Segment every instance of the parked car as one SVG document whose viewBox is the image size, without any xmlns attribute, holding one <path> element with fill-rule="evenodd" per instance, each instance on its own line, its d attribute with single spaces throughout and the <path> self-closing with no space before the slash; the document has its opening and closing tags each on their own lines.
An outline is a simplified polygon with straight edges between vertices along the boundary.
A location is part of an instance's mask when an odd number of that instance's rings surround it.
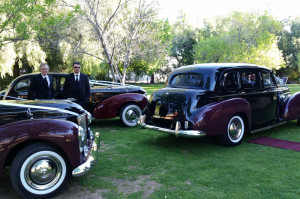
<svg viewBox="0 0 300 199">
<path fill-rule="evenodd" d="M 12 186 L 19 195 L 24 198 L 38 198 L 53 197 L 65 188 L 71 176 L 78 177 L 83 175 L 89 170 L 96 159 L 99 145 L 99 133 L 93 134 L 89 127 L 91 120 L 91 115 L 80 106 L 72 102 L 54 101 L 16 100 L 0 100 L 0 177 L 5 166 L 10 166 L 10 173 Z"/>
<path fill-rule="evenodd" d="M 88 111 L 92 114 L 93 118 L 98 119 L 104 119 L 117 117 L 119 116 L 123 124 L 127 126 L 136 126 L 137 122 L 141 115 L 143 109 L 146 107 L 148 100 L 147 101 L 146 91 L 142 88 L 138 86 L 128 85 L 123 85 L 119 83 L 115 83 L 107 81 L 102 81 L 90 80 L 91 90 L 91 94 L 90 99 L 88 103 Z M 30 83 L 30 79 L 34 74 L 26 74 L 15 79 L 11 83 L 6 90 L 0 92 L 3 99 L 14 99 L 18 98 L 27 99 L 28 94 L 28 90 Z M 64 83 L 65 79 L 68 74 L 58 73 L 50 73 L 53 77 L 53 83 L 55 92 L 54 99 L 64 99 L 63 88 Z"/>
<path fill-rule="evenodd" d="M 230 63 L 228 64 L 201 64 L 181 67 L 173 71 L 168 78 L 167 86 L 153 93 L 149 100 L 149 105 L 145 111 L 145 115 L 141 118 L 140 123 L 143 127 L 155 129 L 179 136 L 193 137 L 210 136 L 217 136 L 224 145 L 229 146 L 234 146 L 241 143 L 246 132 L 254 133 L 266 129 L 285 123 L 287 121 L 297 119 L 299 125 L 300 113 L 300 91 L 291 96 L 288 87 L 279 87 L 276 82 L 274 74 L 267 68 L 249 64 L 244 64 Z"/>
</svg>

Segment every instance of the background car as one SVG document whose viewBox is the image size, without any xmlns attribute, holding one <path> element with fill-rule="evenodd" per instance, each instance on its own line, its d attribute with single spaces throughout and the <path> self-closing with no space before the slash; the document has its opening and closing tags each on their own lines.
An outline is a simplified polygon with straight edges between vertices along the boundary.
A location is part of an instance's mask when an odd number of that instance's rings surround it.
<svg viewBox="0 0 300 199">
<path fill-rule="evenodd" d="M 136 126 L 137 122 L 141 115 L 143 109 L 146 107 L 148 100 L 147 101 L 146 91 L 142 88 L 138 86 L 127 85 L 123 85 L 119 83 L 115 83 L 107 81 L 102 81 L 90 80 L 91 90 L 91 95 L 88 104 L 87 109 L 92 115 L 95 119 L 104 119 L 117 117 L 119 116 L 123 124 L 127 126 Z M 2 99 L 14 99 L 18 98 L 27 99 L 28 94 L 28 90 L 30 83 L 30 79 L 34 74 L 26 74 L 15 79 L 11 83 L 6 90 L 0 92 Z M 64 83 L 65 79 L 68 74 L 58 73 L 50 73 L 53 77 L 53 82 L 55 93 L 54 99 L 64 99 L 63 88 Z"/>
<path fill-rule="evenodd" d="M 143 127 L 155 129 L 180 136 L 192 137 L 211 136 L 217 136 L 222 143 L 227 146 L 234 146 L 240 144 L 246 132 L 254 133 L 266 129 L 285 123 L 287 121 L 297 119 L 299 124 L 300 114 L 300 91 L 291 96 L 288 88 L 277 86 L 274 74 L 267 68 L 249 64 L 244 64 L 230 63 L 228 64 L 201 64 L 181 67 L 173 71 L 168 80 L 166 87 L 153 93 L 149 100 L 150 102 L 144 117 L 142 117 L 140 122 Z"/>
<path fill-rule="evenodd" d="M 10 100 L 1 100 L 0 105 L 0 177 L 5 166 L 10 166 L 11 183 L 18 194 L 24 198 L 44 198 L 53 197 L 65 188 L 71 175 L 78 177 L 84 175 L 91 167 L 97 157 L 97 152 L 99 145 L 99 133 L 94 134 L 89 128 L 89 124 L 91 121 L 91 115 L 76 104 L 70 102 L 58 101 L 47 102 L 31 100 L 20 100 L 16 101 Z"/>
</svg>

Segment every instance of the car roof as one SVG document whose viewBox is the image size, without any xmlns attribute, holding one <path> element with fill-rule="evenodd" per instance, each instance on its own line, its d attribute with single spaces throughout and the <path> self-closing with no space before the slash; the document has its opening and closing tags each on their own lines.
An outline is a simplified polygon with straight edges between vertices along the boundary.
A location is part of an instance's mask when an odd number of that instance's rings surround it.
<svg viewBox="0 0 300 199">
<path fill-rule="evenodd" d="M 255 69 L 253 68 L 260 69 L 264 69 L 271 70 L 266 67 L 261 66 L 252 64 L 240 63 L 205 63 L 201 64 L 198 64 L 185 66 L 175 69 L 174 72 L 178 72 L 186 70 L 191 71 L 197 70 L 201 68 L 202 69 L 208 69 L 213 71 L 214 70 L 226 69 L 233 68 L 248 68 Z"/>
</svg>

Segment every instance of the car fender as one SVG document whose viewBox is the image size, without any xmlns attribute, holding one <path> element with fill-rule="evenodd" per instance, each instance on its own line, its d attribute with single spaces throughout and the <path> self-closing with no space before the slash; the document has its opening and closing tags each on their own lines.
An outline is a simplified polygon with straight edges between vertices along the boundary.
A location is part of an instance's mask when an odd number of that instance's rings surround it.
<svg viewBox="0 0 300 199">
<path fill-rule="evenodd" d="M 206 136 L 220 135 L 226 132 L 229 120 L 236 114 L 241 114 L 246 118 L 245 124 L 250 130 L 251 122 L 251 112 L 250 105 L 245 99 L 239 98 L 234 98 L 226 100 L 219 102 L 209 104 L 199 112 L 195 115 L 193 123 L 194 123 L 193 129 L 202 131 L 206 132 Z"/>
<path fill-rule="evenodd" d="M 30 120 L 14 122 L 6 124 L 1 126 L 0 145 L 1 152 L 0 153 L 0 176 L 5 163 L 5 159 L 10 156 L 10 153 L 14 154 L 13 151 L 19 149 L 19 147 L 34 142 L 42 141 L 46 141 L 54 144 L 60 148 L 64 153 L 68 159 L 70 164 L 74 167 L 80 165 L 80 153 L 78 143 L 79 143 L 78 136 L 78 125 L 72 122 L 66 120 L 50 119 L 40 119 L 36 120 Z"/>
<path fill-rule="evenodd" d="M 116 95 L 104 100 L 98 104 L 96 106 L 93 112 L 93 116 L 97 119 L 104 119 L 111 118 L 119 116 L 119 112 L 123 105 L 129 103 L 134 103 L 140 106 L 142 110 L 146 107 L 148 100 L 145 95 L 136 93 L 125 93 L 127 94 L 122 94 Z"/>
<path fill-rule="evenodd" d="M 285 121 L 293 120 L 296 119 L 300 119 L 300 91 L 295 93 L 287 99 L 287 101 L 284 105 L 283 111 L 284 110 L 281 118 Z"/>
</svg>

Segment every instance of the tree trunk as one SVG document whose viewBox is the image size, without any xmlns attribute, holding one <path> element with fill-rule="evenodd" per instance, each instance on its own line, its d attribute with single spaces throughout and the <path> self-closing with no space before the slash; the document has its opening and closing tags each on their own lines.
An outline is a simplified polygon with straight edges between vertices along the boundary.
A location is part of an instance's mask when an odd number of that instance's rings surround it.
<svg viewBox="0 0 300 199">
<path fill-rule="evenodd" d="M 16 57 L 15 60 L 13 67 L 13 77 L 15 78 L 19 76 L 20 76 L 19 61 L 19 57 Z"/>
<path fill-rule="evenodd" d="M 155 83 L 154 74 L 152 74 L 151 77 L 150 84 L 154 84 Z"/>
</svg>

